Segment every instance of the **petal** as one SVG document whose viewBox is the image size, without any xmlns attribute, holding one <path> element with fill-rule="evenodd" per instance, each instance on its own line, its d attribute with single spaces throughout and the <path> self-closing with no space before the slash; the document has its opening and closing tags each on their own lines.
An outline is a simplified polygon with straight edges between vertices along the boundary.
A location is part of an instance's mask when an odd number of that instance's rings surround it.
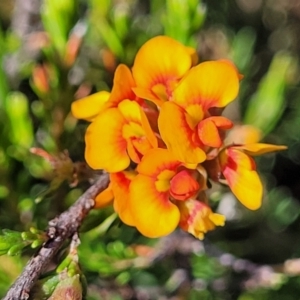
<svg viewBox="0 0 300 300">
<path fill-rule="evenodd" d="M 132 180 L 136 175 L 136 172 L 132 171 L 123 171 L 125 172 L 111 173 L 110 176 L 111 184 L 111 188 L 114 194 L 114 209 L 118 214 L 121 220 L 126 224 L 130 226 L 134 226 L 134 220 L 132 216 L 131 211 L 129 207 L 129 187 Z"/>
<path fill-rule="evenodd" d="M 144 235 L 151 238 L 161 237 L 169 234 L 177 228 L 180 216 L 179 211 L 176 205 L 169 201 L 168 192 L 158 192 L 155 187 L 155 182 L 153 178 L 140 174 L 132 180 L 130 187 L 130 195 L 129 199 L 130 209 L 137 229 Z"/>
<path fill-rule="evenodd" d="M 243 150 L 246 153 L 253 156 L 260 155 L 271 152 L 286 150 L 287 148 L 287 146 L 282 145 L 278 145 L 259 143 L 255 143 L 253 144 L 249 144 L 238 146 L 233 146 L 237 149 Z"/>
<path fill-rule="evenodd" d="M 255 163 L 251 157 L 244 153 L 234 148 L 227 148 L 220 153 L 220 163 L 224 177 L 225 177 L 229 186 L 233 193 L 241 203 L 249 209 L 254 210 L 258 209 L 261 205 L 262 199 L 263 189 L 261 181 L 255 169 L 256 168 Z"/>
<path fill-rule="evenodd" d="M 93 121 L 98 114 L 103 110 L 105 105 L 109 99 L 110 93 L 105 91 L 100 91 L 100 92 L 93 94 L 81 99 L 74 101 L 71 106 L 71 111 L 74 117 L 78 119 L 84 119 L 88 121 Z"/>
<path fill-rule="evenodd" d="M 234 147 L 228 147 L 230 148 L 226 148 L 219 153 L 219 159 L 221 168 L 229 167 L 234 170 L 235 170 L 239 167 L 240 167 L 251 170 L 255 170 L 256 166 L 254 160 L 249 156 L 241 151 L 240 151 Z"/>
<path fill-rule="evenodd" d="M 223 143 L 219 132 L 219 129 L 225 130 L 226 129 L 230 129 L 233 125 L 233 123 L 228 119 L 224 117 L 220 116 L 212 116 L 214 117 L 209 117 L 199 122 L 198 127 L 198 134 L 199 138 L 204 145 L 211 147 L 217 148 L 221 147 Z"/>
<path fill-rule="evenodd" d="M 123 100 L 118 106 L 119 109 L 123 116 L 126 120 L 128 122 L 133 122 L 141 125 L 142 131 L 139 129 L 134 131 L 136 132 L 135 136 L 140 137 L 145 136 L 153 147 L 157 147 L 157 140 L 153 132 L 146 116 L 145 113 L 137 102 L 135 102 L 128 100 Z M 136 125 L 135 128 L 139 128 Z"/>
<path fill-rule="evenodd" d="M 127 140 L 127 148 L 129 156 L 134 162 L 139 163 L 141 157 L 145 154 L 152 148 L 157 148 L 157 139 L 152 130 L 144 111 L 141 108 L 138 103 L 133 101 L 127 100 L 123 100 L 118 106 L 118 108 L 121 113 L 126 121 L 126 123 L 123 127 L 122 132 L 123 137 Z"/>
<path fill-rule="evenodd" d="M 136 163 L 136 164 L 140 163 L 142 155 L 139 153 L 133 143 L 132 139 L 128 139 L 127 142 L 127 151 L 128 155 L 132 161 Z"/>
<path fill-rule="evenodd" d="M 247 169 L 239 166 L 236 170 L 227 167 L 223 170 L 223 174 L 227 181 L 229 186 L 233 193 L 242 204 L 249 209 L 254 210 L 260 208 L 262 200 L 263 189 L 262 184 L 258 175 L 256 171 Z"/>
<path fill-rule="evenodd" d="M 163 172 L 167 170 L 174 171 L 182 164 L 175 158 L 175 156 L 166 149 L 156 148 L 158 149 L 153 149 L 148 152 L 143 158 L 141 162 L 137 167 L 137 171 L 141 174 L 149 176 L 155 179 L 157 178 L 163 180 L 170 180 L 174 173 L 169 173 Z"/>
<path fill-rule="evenodd" d="M 213 121 L 209 119 L 205 119 L 199 123 L 198 126 L 198 135 L 202 143 L 207 146 L 217 148 L 221 147 L 222 143 L 222 141 L 220 137 L 218 129 Z"/>
<path fill-rule="evenodd" d="M 239 89 L 239 77 L 236 68 L 230 63 L 226 61 L 208 61 L 200 64 L 190 70 L 177 86 L 173 93 L 172 100 L 182 107 L 187 107 L 194 104 L 200 104 L 205 111 L 212 107 L 223 107 L 232 101 L 237 97 Z"/>
<path fill-rule="evenodd" d="M 120 64 L 117 68 L 114 75 L 113 88 L 112 87 L 111 95 L 109 99 L 108 107 L 116 107 L 121 101 L 125 99 L 136 100 L 136 96 L 132 90 L 132 88 L 136 86 L 130 70 L 126 65 L 122 64 Z"/>
<path fill-rule="evenodd" d="M 90 167 L 94 169 L 104 169 L 109 172 L 116 172 L 124 170 L 129 166 L 130 160 L 126 151 L 127 145 L 126 141 L 122 135 L 122 129 L 125 122 L 124 118 L 117 108 L 111 108 L 106 110 L 96 118 L 94 122 L 88 127 L 85 136 L 86 147 L 85 150 L 85 158 Z"/>
<path fill-rule="evenodd" d="M 114 197 L 113 190 L 112 192 L 111 183 L 107 188 L 96 196 L 95 200 L 95 204 L 94 208 L 102 208 L 108 205 L 113 202 Z"/>
<path fill-rule="evenodd" d="M 190 49 L 173 39 L 166 36 L 158 36 L 149 40 L 141 47 L 136 56 L 132 70 L 134 78 L 138 87 L 145 88 L 151 90 L 156 84 L 163 84 L 167 89 L 183 76 L 190 68 L 192 64 L 192 57 Z"/>
<path fill-rule="evenodd" d="M 224 226 L 225 220 L 225 216 L 218 214 L 212 212 L 209 206 L 199 201 L 192 199 L 185 201 L 178 204 L 180 211 L 181 216 L 179 226 L 184 230 L 192 234 L 196 237 L 200 239 L 204 239 L 204 234 L 209 231 L 214 230 L 216 226 Z"/>
<path fill-rule="evenodd" d="M 165 102 L 161 108 L 160 114 L 158 119 L 158 123 L 161 136 L 167 147 L 179 161 L 190 164 L 199 163 L 203 162 L 205 160 L 206 156 L 205 152 L 194 142 L 195 131 L 189 124 L 193 123 L 191 119 L 189 122 L 189 117 L 182 108 L 171 102 Z"/>
<path fill-rule="evenodd" d="M 170 192 L 171 196 L 175 198 L 177 200 L 186 200 L 191 197 L 195 196 L 195 195 L 198 191 L 200 187 L 199 184 L 192 175 L 192 172 L 184 169 L 179 172 L 171 179 L 170 184 Z"/>
</svg>

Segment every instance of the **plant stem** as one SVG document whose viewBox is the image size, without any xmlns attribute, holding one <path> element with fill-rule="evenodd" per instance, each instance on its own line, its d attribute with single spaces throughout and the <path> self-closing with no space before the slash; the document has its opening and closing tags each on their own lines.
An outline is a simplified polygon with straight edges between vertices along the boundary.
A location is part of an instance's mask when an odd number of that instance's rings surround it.
<svg viewBox="0 0 300 300">
<path fill-rule="evenodd" d="M 23 271 L 10 288 L 3 300 L 24 300 L 28 299 L 32 288 L 40 276 L 46 269 L 51 262 L 55 255 L 62 246 L 64 242 L 75 234 L 86 216 L 95 204 L 94 199 L 96 195 L 107 187 L 109 180 L 107 174 L 102 174 L 98 181 L 94 184 L 67 210 L 54 219 L 49 222 L 49 226 L 46 232 L 49 238 L 34 256 L 29 261 L 23 270 Z"/>
</svg>

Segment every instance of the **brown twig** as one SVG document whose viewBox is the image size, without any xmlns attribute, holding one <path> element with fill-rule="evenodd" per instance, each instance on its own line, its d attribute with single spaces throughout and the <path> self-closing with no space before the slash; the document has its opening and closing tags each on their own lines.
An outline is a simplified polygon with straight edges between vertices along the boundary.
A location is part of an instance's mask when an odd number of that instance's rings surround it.
<svg viewBox="0 0 300 300">
<path fill-rule="evenodd" d="M 85 217 L 94 206 L 94 200 L 93 200 L 98 193 L 106 188 L 108 184 L 108 174 L 103 174 L 98 181 L 87 190 L 68 210 L 49 222 L 49 226 L 47 232 L 49 239 L 36 254 L 29 261 L 21 274 L 10 288 L 3 300 L 25 300 L 29 298 L 30 291 L 40 276 L 46 269 L 50 262 L 66 240 L 76 233 L 82 222 Z"/>
</svg>

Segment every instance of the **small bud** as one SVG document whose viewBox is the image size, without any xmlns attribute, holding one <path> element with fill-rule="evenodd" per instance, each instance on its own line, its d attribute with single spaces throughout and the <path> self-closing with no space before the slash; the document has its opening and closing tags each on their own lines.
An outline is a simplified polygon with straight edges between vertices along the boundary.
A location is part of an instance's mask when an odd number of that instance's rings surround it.
<svg viewBox="0 0 300 300">
<path fill-rule="evenodd" d="M 30 232 L 22 232 L 21 235 L 21 237 L 24 241 L 33 240 L 36 238 L 36 235 Z"/>
<path fill-rule="evenodd" d="M 17 244 L 11 247 L 10 248 L 7 253 L 8 255 L 13 256 L 19 254 L 21 251 L 26 245 L 22 243 L 18 244 Z"/>
<path fill-rule="evenodd" d="M 33 70 L 32 75 L 32 84 L 36 91 L 42 94 L 46 94 L 48 93 L 50 89 L 49 82 L 49 75 L 47 69 L 45 65 L 36 65 Z"/>
<path fill-rule="evenodd" d="M 66 45 L 66 50 L 64 60 L 64 62 L 67 67 L 71 67 L 74 63 L 76 59 L 82 42 L 82 38 L 77 36 L 78 35 L 72 34 L 74 35 L 71 35 Z"/>
<path fill-rule="evenodd" d="M 44 240 L 40 239 L 37 239 L 33 241 L 31 245 L 31 248 L 35 249 L 36 248 L 40 246 L 44 243 Z"/>
</svg>

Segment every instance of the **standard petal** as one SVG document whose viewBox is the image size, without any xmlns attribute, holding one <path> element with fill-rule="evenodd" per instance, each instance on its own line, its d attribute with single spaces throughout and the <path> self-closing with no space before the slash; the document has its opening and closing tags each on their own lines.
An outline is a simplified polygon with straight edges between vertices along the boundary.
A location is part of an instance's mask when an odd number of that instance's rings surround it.
<svg viewBox="0 0 300 300">
<path fill-rule="evenodd" d="M 179 211 L 176 205 L 169 201 L 168 192 L 158 192 L 155 187 L 155 183 L 153 178 L 140 174 L 132 180 L 130 187 L 129 205 L 135 225 L 140 232 L 147 237 L 154 238 L 164 236 L 169 234 L 176 229 L 177 225 L 178 225 L 180 216 Z"/>
<path fill-rule="evenodd" d="M 71 111 L 74 117 L 78 119 L 83 119 L 89 121 L 93 121 L 98 114 L 100 114 L 103 109 L 104 109 L 105 105 L 109 99 L 110 95 L 110 93 L 105 91 L 100 91 L 100 92 L 93 94 L 81 99 L 74 101 L 71 106 Z"/>
<path fill-rule="evenodd" d="M 200 104 L 205 111 L 212 107 L 224 107 L 237 97 L 239 89 L 239 76 L 235 67 L 230 63 L 226 61 L 208 61 L 200 64 L 192 68 L 176 87 L 173 93 L 172 100 L 182 107 L 187 107 L 194 104 Z"/>
<path fill-rule="evenodd" d="M 167 147 L 179 161 L 190 164 L 197 164 L 203 162 L 206 158 L 206 154 L 194 141 L 195 129 L 190 126 L 193 122 L 189 118 L 189 117 L 183 109 L 174 103 L 170 102 L 165 102 L 161 108 L 160 114 L 158 120 L 158 124 L 161 136 Z"/>
<path fill-rule="evenodd" d="M 157 85 L 161 84 L 166 87 L 165 93 L 170 94 L 169 88 L 173 87 L 174 83 L 184 76 L 184 74 L 192 67 L 192 57 L 190 49 L 173 39 L 165 36 L 158 36 L 149 40 L 141 47 L 136 56 L 132 70 L 134 79 L 138 87 L 145 88 L 151 90 Z M 162 92 L 156 91 L 159 94 L 155 94 L 159 100 L 160 96 L 164 99 L 165 95 L 158 95 Z"/>
<path fill-rule="evenodd" d="M 86 147 L 85 150 L 85 158 L 90 167 L 94 169 L 104 169 L 109 172 L 116 172 L 124 170 L 129 166 L 130 160 L 126 151 L 127 145 L 126 141 L 122 135 L 122 129 L 125 122 L 124 118 L 117 108 L 111 108 L 106 110 L 96 118 L 96 119 L 87 129 L 85 136 Z"/>
<path fill-rule="evenodd" d="M 181 164 L 171 152 L 166 149 L 156 148 L 158 149 L 153 149 L 148 152 L 143 158 L 140 164 L 138 165 L 137 170 L 140 174 L 146 175 L 154 178 L 158 177 L 158 179 L 164 180 L 171 179 L 172 175 L 166 173 L 165 170 L 175 171 Z"/>
</svg>

